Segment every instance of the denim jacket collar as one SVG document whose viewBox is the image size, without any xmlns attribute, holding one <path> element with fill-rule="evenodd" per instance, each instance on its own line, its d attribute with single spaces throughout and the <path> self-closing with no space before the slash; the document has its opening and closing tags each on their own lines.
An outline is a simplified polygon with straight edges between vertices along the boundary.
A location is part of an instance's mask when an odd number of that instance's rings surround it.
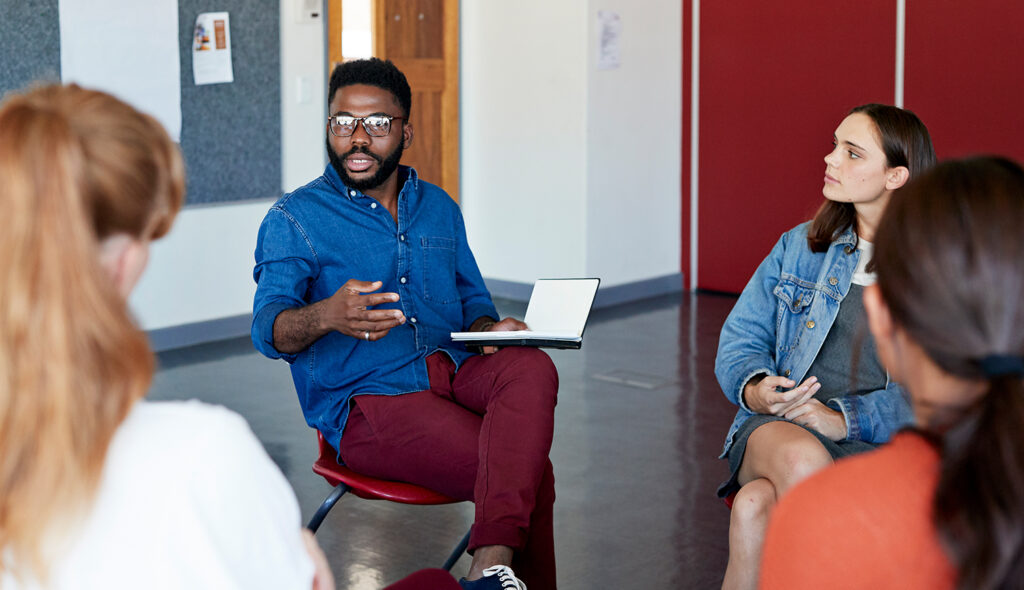
<svg viewBox="0 0 1024 590">
<path fill-rule="evenodd" d="M 849 226 L 833 241 L 833 245 L 840 244 L 842 245 L 851 244 L 855 245 L 858 240 L 857 236 L 852 227 L 853 226 Z"/>
</svg>

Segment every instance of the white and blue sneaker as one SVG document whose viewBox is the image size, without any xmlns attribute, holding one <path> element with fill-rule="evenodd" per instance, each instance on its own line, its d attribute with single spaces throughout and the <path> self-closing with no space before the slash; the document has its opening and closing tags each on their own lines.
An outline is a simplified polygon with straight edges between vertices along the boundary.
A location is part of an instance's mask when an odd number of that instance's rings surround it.
<svg viewBox="0 0 1024 590">
<path fill-rule="evenodd" d="M 517 578 L 510 567 L 503 565 L 496 565 L 483 570 L 483 576 L 476 580 L 468 581 L 464 578 L 459 580 L 459 584 L 462 586 L 463 590 L 527 590 L 526 584 Z"/>
</svg>

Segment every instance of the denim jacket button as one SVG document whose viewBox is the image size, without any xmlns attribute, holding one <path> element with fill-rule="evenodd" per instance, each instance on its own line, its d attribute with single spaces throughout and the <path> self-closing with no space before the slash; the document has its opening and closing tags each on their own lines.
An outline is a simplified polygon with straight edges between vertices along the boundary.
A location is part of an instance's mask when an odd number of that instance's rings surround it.
<svg viewBox="0 0 1024 590">
<path fill-rule="evenodd" d="M 847 245 L 844 249 L 844 253 L 848 255 L 852 254 L 854 250 L 855 249 L 851 246 Z"/>
<path fill-rule="evenodd" d="M 784 376 L 788 378 L 790 376 L 791 372 L 792 371 L 788 369 L 784 372 Z"/>
<path fill-rule="evenodd" d="M 829 284 L 833 286 L 837 285 L 838 281 L 839 280 L 835 277 L 830 277 L 828 280 Z"/>
<path fill-rule="evenodd" d="M 809 329 L 813 329 L 815 326 L 816 325 L 814 321 L 812 320 L 808 320 L 805 325 Z"/>
</svg>

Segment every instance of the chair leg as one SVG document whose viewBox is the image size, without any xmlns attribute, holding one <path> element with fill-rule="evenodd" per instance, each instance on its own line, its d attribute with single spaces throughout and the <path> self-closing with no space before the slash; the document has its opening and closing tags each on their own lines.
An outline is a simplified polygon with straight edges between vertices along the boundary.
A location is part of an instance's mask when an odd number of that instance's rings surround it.
<svg viewBox="0 0 1024 590">
<path fill-rule="evenodd" d="M 344 483 L 339 483 L 321 505 L 305 527 L 315 534 L 326 516 L 336 503 L 350 488 Z"/>
<path fill-rule="evenodd" d="M 457 546 L 441 568 L 449 572 L 455 564 L 466 550 L 468 545 L 471 529 L 465 534 Z"/>
</svg>

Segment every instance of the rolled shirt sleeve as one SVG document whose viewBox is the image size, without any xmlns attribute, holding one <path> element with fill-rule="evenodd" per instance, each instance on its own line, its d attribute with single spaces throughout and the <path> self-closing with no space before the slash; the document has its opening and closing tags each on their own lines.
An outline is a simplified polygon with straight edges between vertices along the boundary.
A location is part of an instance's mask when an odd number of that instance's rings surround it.
<svg viewBox="0 0 1024 590">
<path fill-rule="evenodd" d="M 887 443 L 899 430 L 913 423 L 914 416 L 905 390 L 895 382 L 890 382 L 886 389 L 877 390 L 866 394 L 852 395 L 845 395 L 828 400 L 827 405 L 843 414 L 847 427 L 847 440 L 858 440 L 875 444 Z"/>
<path fill-rule="evenodd" d="M 319 263 L 314 249 L 295 219 L 282 209 L 276 206 L 268 212 L 259 229 L 255 254 L 256 262 L 253 273 L 257 286 L 253 307 L 252 341 L 257 350 L 269 358 L 282 358 L 292 363 L 296 356 L 279 352 L 274 345 L 273 325 L 278 315 L 285 310 L 304 306 L 309 303 L 305 298 L 310 282 L 319 272 Z"/>
</svg>

